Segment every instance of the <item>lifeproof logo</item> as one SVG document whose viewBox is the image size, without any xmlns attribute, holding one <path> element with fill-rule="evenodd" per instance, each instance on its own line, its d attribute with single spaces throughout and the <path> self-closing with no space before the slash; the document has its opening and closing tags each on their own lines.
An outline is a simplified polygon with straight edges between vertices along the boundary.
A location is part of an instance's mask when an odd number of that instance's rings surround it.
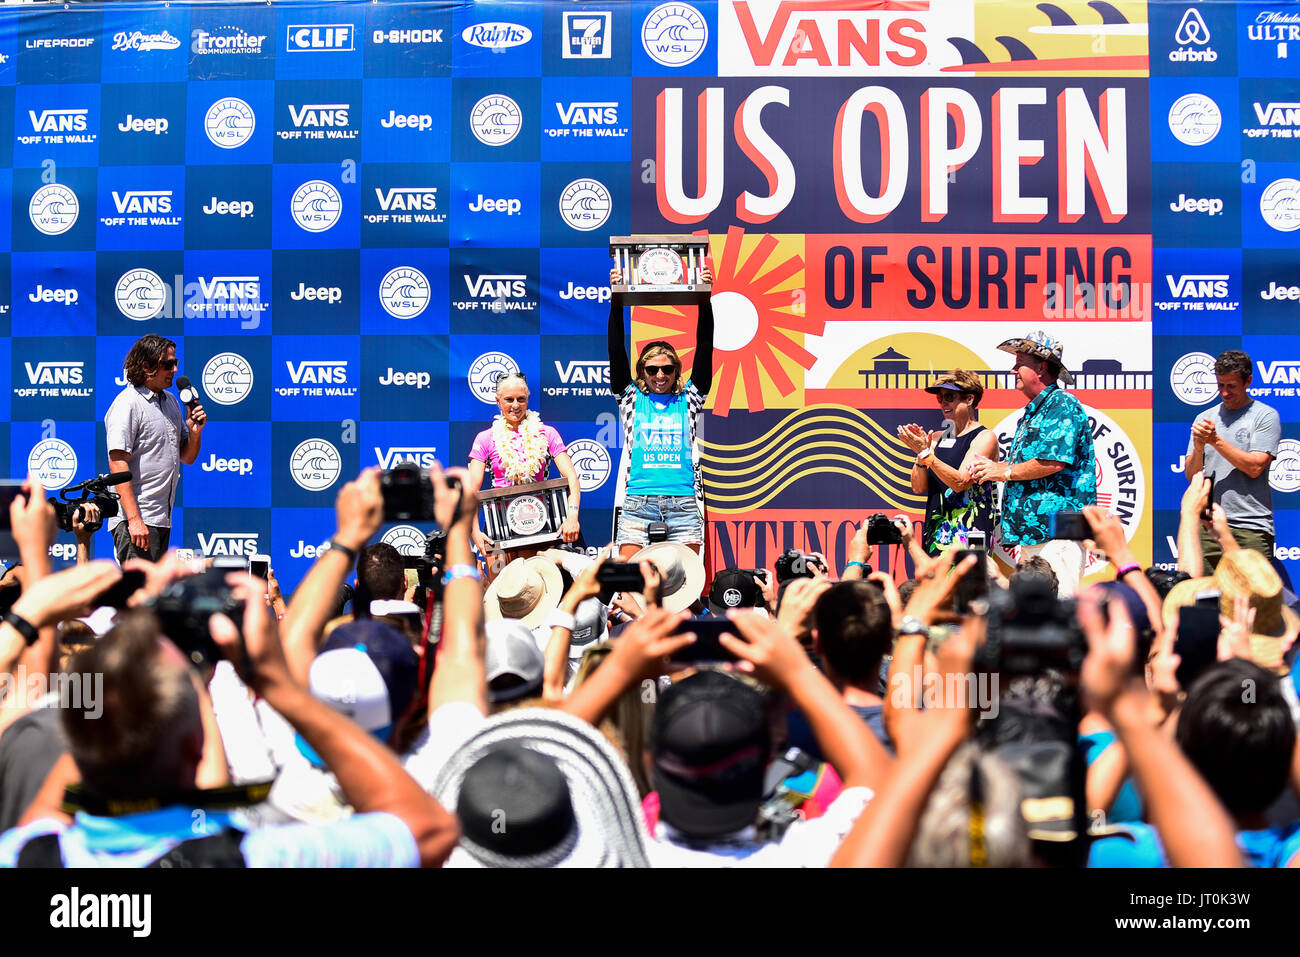
<svg viewBox="0 0 1300 957">
<path fill-rule="evenodd" d="M 642 24 L 641 37 L 645 52 L 658 63 L 673 68 L 684 66 L 698 58 L 708 44 L 708 26 L 700 12 L 688 3 L 670 2 L 655 7 L 647 16 Z"/>
<path fill-rule="evenodd" d="M 293 451 L 290 458 L 290 469 L 293 480 L 301 487 L 309 491 L 321 491 L 330 487 L 337 481 L 342 469 L 342 459 L 336 447 L 328 441 L 321 438 L 313 438 L 302 441 Z"/>
<path fill-rule="evenodd" d="M 233 352 L 223 352 L 212 356 L 204 366 L 201 377 L 203 388 L 208 397 L 217 404 L 228 406 L 240 403 L 251 393 L 254 381 L 253 369 L 245 357 Z"/>
<path fill-rule="evenodd" d="M 1285 438 L 1279 441 L 1277 452 L 1269 470 L 1269 485 L 1275 492 L 1286 493 L 1300 491 L 1300 440 Z"/>
<path fill-rule="evenodd" d="M 601 442 L 591 439 L 581 438 L 568 443 L 567 450 L 579 478 L 581 490 L 585 493 L 595 491 L 603 486 L 611 474 L 612 462 L 609 452 Z"/>
<path fill-rule="evenodd" d="M 480 99 L 471 110 L 470 119 L 471 130 L 478 141 L 489 146 L 502 146 L 514 140 L 522 128 L 522 113 L 517 103 L 511 97 L 501 94 L 491 94 Z"/>
<path fill-rule="evenodd" d="M 29 203 L 29 217 L 32 224 L 38 231 L 46 235 L 59 235 L 68 231 L 76 223 L 79 213 L 79 202 L 75 193 L 69 187 L 56 183 L 41 186 L 33 195 Z"/>
<path fill-rule="evenodd" d="M 468 383 L 471 391 L 477 400 L 490 405 L 496 405 L 496 387 L 498 378 L 504 374 L 514 375 L 521 371 L 512 357 L 500 352 L 489 352 L 481 355 L 471 364 L 468 375 Z"/>
<path fill-rule="evenodd" d="M 92 37 L 76 37 L 68 38 L 61 37 L 57 38 L 37 38 L 25 40 L 25 49 L 74 49 L 91 47 L 96 40 Z"/>
<path fill-rule="evenodd" d="M 1218 58 L 1217 52 L 1209 44 L 1212 34 L 1200 13 L 1195 7 L 1188 7 L 1175 31 L 1174 41 L 1179 46 L 1168 53 L 1169 62 L 1215 62 Z"/>
<path fill-rule="evenodd" d="M 49 438 L 38 443 L 30 450 L 28 458 L 28 472 L 38 478 L 47 492 L 62 488 L 71 482 L 77 471 L 77 456 L 72 447 L 65 441 L 55 438 Z"/>
<path fill-rule="evenodd" d="M 487 22 L 465 28 L 461 34 L 462 40 L 474 46 L 497 51 L 523 45 L 531 40 L 532 34 L 529 28 L 521 25 L 507 22 Z"/>
<path fill-rule="evenodd" d="M 1267 225 L 1280 232 L 1292 232 L 1300 228 L 1300 180 L 1292 178 L 1281 178 L 1269 184 L 1262 193 L 1259 204 L 1261 216 Z"/>
<path fill-rule="evenodd" d="M 1222 124 L 1222 114 L 1216 102 L 1208 96 L 1198 93 L 1189 93 L 1177 99 L 1170 108 L 1168 116 L 1169 129 L 1176 139 L 1189 146 L 1200 146 L 1209 143 L 1217 136 Z"/>
<path fill-rule="evenodd" d="M 154 318 L 162 312 L 167 300 L 167 288 L 158 274 L 147 268 L 136 268 L 128 271 L 121 276 L 115 287 L 115 302 L 120 312 L 129 319 L 142 321 Z"/>
<path fill-rule="evenodd" d="M 392 269 L 385 275 L 379 286 L 379 298 L 384 311 L 395 318 L 404 319 L 414 318 L 424 312 L 430 300 L 430 285 L 425 275 L 418 268 L 407 266 L 400 266 Z"/>
<path fill-rule="evenodd" d="M 245 101 L 236 97 L 227 97 L 213 103 L 206 113 L 204 122 L 205 130 L 210 141 L 220 149 L 234 149 L 243 145 L 252 137 L 256 124 L 254 111 Z"/>
<path fill-rule="evenodd" d="M 294 221 L 304 230 L 315 233 L 327 231 L 337 223 L 342 214 L 342 199 L 337 189 L 328 182 L 320 180 L 313 180 L 300 185 L 291 198 L 291 211 Z"/>
<path fill-rule="evenodd" d="M 1215 358 L 1204 352 L 1193 352 L 1184 355 L 1175 362 L 1170 372 L 1170 386 L 1176 397 L 1185 404 L 1195 406 L 1203 406 L 1219 397 L 1216 375 L 1214 370 Z"/>
<path fill-rule="evenodd" d="M 559 211 L 565 223 L 576 230 L 589 231 L 599 228 L 608 220 L 612 212 L 612 198 L 609 192 L 601 182 L 590 178 L 580 178 L 567 185 L 562 192 L 559 201 Z"/>
<path fill-rule="evenodd" d="M 142 31 L 118 32 L 113 35 L 112 51 L 139 51 L 172 50 L 178 49 L 181 41 L 165 30 L 158 33 L 143 33 Z"/>
<path fill-rule="evenodd" d="M 587 11 L 578 12 L 563 12 L 563 40 L 562 59 L 609 59 L 612 55 L 612 11 Z"/>
<path fill-rule="evenodd" d="M 313 24 L 311 25 L 291 25 L 286 29 L 286 52 L 344 52 L 354 50 L 354 26 L 350 24 Z"/>
</svg>

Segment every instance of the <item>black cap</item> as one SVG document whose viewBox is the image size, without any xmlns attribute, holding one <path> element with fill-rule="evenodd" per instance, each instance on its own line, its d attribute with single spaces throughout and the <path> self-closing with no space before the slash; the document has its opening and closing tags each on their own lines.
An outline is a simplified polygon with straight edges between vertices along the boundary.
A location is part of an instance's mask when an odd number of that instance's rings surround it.
<svg viewBox="0 0 1300 957">
<path fill-rule="evenodd" d="M 718 571 L 713 580 L 708 599 L 711 611 L 716 615 L 723 615 L 732 608 L 745 608 L 764 607 L 765 603 L 760 586 L 754 580 L 754 569 L 724 569 Z"/>
<path fill-rule="evenodd" d="M 709 670 L 696 673 L 670 687 L 661 697 L 651 726 L 650 743 L 654 758 L 653 784 L 659 795 L 662 819 L 678 831 L 691 836 L 712 837 L 738 831 L 754 823 L 763 795 L 764 775 L 771 747 L 764 697 L 756 689 L 722 672 Z"/>
<path fill-rule="evenodd" d="M 508 858 L 528 857 L 555 850 L 569 839 L 575 828 L 575 818 L 568 786 L 563 774 L 550 757 L 514 743 L 505 743 L 480 759 L 464 774 L 456 808 L 465 838 L 479 847 Z"/>
</svg>

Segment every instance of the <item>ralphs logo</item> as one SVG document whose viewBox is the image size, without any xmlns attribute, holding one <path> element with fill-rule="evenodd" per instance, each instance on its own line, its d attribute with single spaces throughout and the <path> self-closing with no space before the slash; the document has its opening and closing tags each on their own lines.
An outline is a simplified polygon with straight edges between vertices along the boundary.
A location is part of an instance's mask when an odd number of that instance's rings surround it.
<svg viewBox="0 0 1300 957">
<path fill-rule="evenodd" d="M 257 532 L 224 532 L 204 533 L 200 532 L 197 536 L 202 557 L 243 556 L 249 557 L 259 553 Z"/>
<path fill-rule="evenodd" d="M 422 468 L 430 468 L 436 461 L 436 447 L 398 447 L 374 447 L 376 462 L 385 470 L 393 468 L 400 462 L 411 462 Z"/>
<path fill-rule="evenodd" d="M 723 0 L 718 4 L 719 32 L 719 75 L 884 75 L 916 72 L 926 67 L 929 57 L 927 34 L 933 26 L 931 8 L 938 4 L 882 4 L 855 2 L 783 0 L 777 4 L 755 0 Z"/>
<path fill-rule="evenodd" d="M 460 35 L 464 42 L 478 47 L 494 50 L 502 50 L 526 44 L 531 40 L 532 34 L 529 28 L 521 25 L 507 22 L 487 22 L 465 28 Z"/>
<path fill-rule="evenodd" d="M 452 304 L 459 311 L 475 311 L 480 310 L 496 312 L 536 310 L 537 300 L 528 297 L 528 278 L 526 274 L 512 273 L 483 273 L 475 275 L 463 272 L 462 277 L 469 298 L 458 297 Z"/>
<path fill-rule="evenodd" d="M 1188 7 L 1184 13 L 1175 32 L 1174 40 L 1179 46 L 1168 53 L 1169 62 L 1216 62 L 1219 54 L 1208 45 L 1212 36 L 1209 28 L 1199 11 L 1193 7 Z"/>
<path fill-rule="evenodd" d="M 344 52 L 354 50 L 354 26 L 350 24 L 317 24 L 315 25 L 290 25 L 287 29 L 286 52 Z"/>
<path fill-rule="evenodd" d="M 253 35 L 238 27 L 224 24 L 211 33 L 200 28 L 192 31 L 191 53 L 197 55 L 261 54 L 266 35 Z"/>
</svg>

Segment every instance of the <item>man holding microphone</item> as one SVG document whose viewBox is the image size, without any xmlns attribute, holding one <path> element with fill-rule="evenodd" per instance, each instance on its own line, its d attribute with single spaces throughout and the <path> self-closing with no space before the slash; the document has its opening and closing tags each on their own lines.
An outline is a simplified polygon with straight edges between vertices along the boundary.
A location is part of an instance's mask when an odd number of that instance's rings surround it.
<svg viewBox="0 0 1300 957">
<path fill-rule="evenodd" d="M 198 456 L 206 414 L 198 401 L 189 401 L 186 414 L 175 396 L 165 391 L 171 386 L 178 366 L 175 342 L 153 333 L 140 338 L 130 349 L 123 363 L 128 383 L 112 403 L 105 417 L 110 472 L 130 471 L 133 481 L 117 486 L 121 496 L 121 514 L 108 522 L 119 564 L 134 556 L 157 562 L 167 551 L 180 463 L 193 464 Z"/>
</svg>

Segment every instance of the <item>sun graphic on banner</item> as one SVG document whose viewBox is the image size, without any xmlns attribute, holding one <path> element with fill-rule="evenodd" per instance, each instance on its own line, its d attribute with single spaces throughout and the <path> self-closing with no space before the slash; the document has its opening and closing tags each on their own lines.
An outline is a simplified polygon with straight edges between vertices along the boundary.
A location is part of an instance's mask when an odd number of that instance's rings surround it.
<svg viewBox="0 0 1300 957">
<path fill-rule="evenodd" d="M 765 387 L 786 398 L 803 386 L 801 371 L 798 384 L 791 377 L 792 371 L 810 369 L 816 358 L 802 346 L 803 335 L 822 335 L 825 321 L 808 317 L 804 311 L 803 258 L 795 252 L 781 258 L 778 239 L 770 234 L 758 237 L 746 254 L 742 249 L 748 238 L 741 227 L 729 228 L 719 257 L 713 237 L 714 279 L 712 301 L 715 319 L 712 385 L 708 405 L 716 415 L 725 416 L 733 409 L 765 410 Z M 638 306 L 633 311 L 637 352 L 649 341 L 664 339 L 678 351 L 685 369 L 693 366 L 696 313 L 695 307 Z"/>
</svg>

